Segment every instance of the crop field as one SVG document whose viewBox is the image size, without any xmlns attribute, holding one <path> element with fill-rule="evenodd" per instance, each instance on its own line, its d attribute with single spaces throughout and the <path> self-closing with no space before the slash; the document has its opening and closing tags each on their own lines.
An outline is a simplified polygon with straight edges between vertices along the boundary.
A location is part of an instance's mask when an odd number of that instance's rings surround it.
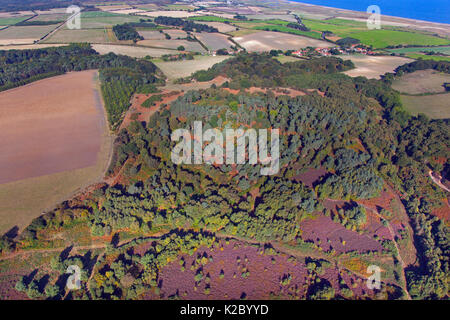
<svg viewBox="0 0 450 320">
<path fill-rule="evenodd" d="M 138 33 L 146 40 L 162 40 L 166 39 L 164 33 L 154 30 L 139 30 Z"/>
<path fill-rule="evenodd" d="M 406 55 L 406 56 L 413 59 L 421 59 L 428 60 L 441 61 L 445 61 L 450 62 L 450 56 L 431 55 L 428 55 L 416 53 L 410 53 Z"/>
<path fill-rule="evenodd" d="M 412 47 L 393 49 L 388 49 L 389 52 L 398 53 L 398 54 L 403 53 L 407 54 L 408 53 L 418 53 L 426 51 L 427 52 L 432 51 L 450 55 L 450 46 L 440 46 L 436 47 Z"/>
<path fill-rule="evenodd" d="M 53 8 L 45 10 L 35 10 L 36 14 L 40 15 L 51 14 L 57 14 L 66 13 L 66 7 L 62 7 L 58 8 Z"/>
<path fill-rule="evenodd" d="M 177 4 L 170 4 L 166 6 L 163 8 L 170 10 L 192 10 L 196 8 L 196 7 L 191 5 Z"/>
<path fill-rule="evenodd" d="M 399 66 L 414 61 L 411 59 L 401 57 L 387 56 L 378 56 L 356 55 L 342 55 L 341 58 L 345 60 L 350 60 L 354 63 L 356 68 L 345 72 L 344 73 L 352 77 L 363 76 L 368 78 L 372 78 L 379 79 L 381 75 L 385 74 L 387 72 L 393 72 L 393 70 Z"/>
<path fill-rule="evenodd" d="M 305 37 L 283 33 L 262 31 L 255 33 L 233 38 L 238 43 L 249 51 L 258 51 L 256 52 L 268 51 L 275 49 L 286 50 L 304 48 L 309 46 L 316 47 L 328 47 L 332 46 L 330 43 Z"/>
<path fill-rule="evenodd" d="M 0 125 L 2 129 L 0 164 L 0 233 L 16 226 L 23 227 L 47 208 L 60 201 L 82 187 L 101 179 L 108 163 L 111 143 L 102 105 L 102 100 L 97 88 L 97 71 L 90 70 L 72 73 L 35 82 L 25 86 L 5 91 L 0 94 Z"/>
<path fill-rule="evenodd" d="M 419 70 L 411 73 L 407 73 L 403 75 L 398 79 L 393 82 L 392 87 L 396 90 L 402 93 L 411 94 L 436 93 L 445 92 L 445 88 L 443 87 L 443 83 L 450 83 L 450 75 L 432 70 Z"/>
<path fill-rule="evenodd" d="M 32 44 L 34 41 L 38 40 L 51 31 L 55 29 L 59 25 L 48 25 L 44 26 L 12 26 L 6 29 L 0 30 L 0 45 L 19 44 Z"/>
<path fill-rule="evenodd" d="M 182 38 L 186 38 L 187 37 L 187 33 L 185 31 L 178 29 L 167 29 L 163 32 L 169 34 L 169 37 L 170 35 L 172 39 Z"/>
<path fill-rule="evenodd" d="M 26 19 L 32 16 L 19 16 L 17 17 L 0 17 L 0 25 L 2 26 L 13 25 Z"/>
<path fill-rule="evenodd" d="M 405 109 L 409 111 L 411 114 L 416 115 L 419 113 L 422 113 L 433 119 L 445 119 L 450 118 L 450 107 L 449 109 L 448 104 L 450 97 L 450 93 L 446 93 L 442 94 L 435 94 L 431 95 L 417 96 L 401 95 L 401 100 Z"/>
<path fill-rule="evenodd" d="M 132 7 L 126 4 L 120 4 L 116 5 L 114 4 L 108 5 L 104 4 L 106 5 L 97 5 L 96 7 L 102 11 L 106 12 L 119 10 L 132 9 Z"/>
<path fill-rule="evenodd" d="M 351 33 L 351 37 L 359 39 L 364 44 L 373 46 L 375 48 L 383 48 L 388 46 L 403 45 L 446 45 L 450 44 L 450 40 L 422 34 L 413 32 L 408 32 L 392 30 L 386 30 L 382 29 L 380 30 L 374 30 Z"/>
<path fill-rule="evenodd" d="M 332 32 L 337 35 L 344 37 L 350 36 L 351 32 L 362 31 L 367 31 L 367 26 L 365 22 L 352 21 L 341 19 L 316 20 L 308 19 L 303 19 L 303 23 L 312 30 L 323 31 L 327 30 Z"/>
<path fill-rule="evenodd" d="M 270 31 L 287 33 L 299 35 L 306 36 L 317 39 L 321 39 L 321 33 L 314 31 L 304 31 L 291 28 L 287 27 L 288 21 L 277 19 L 270 19 L 272 20 L 250 21 L 245 21 L 234 23 L 237 26 L 244 29 L 249 29 Z"/>
<path fill-rule="evenodd" d="M 108 33 L 108 29 L 75 29 L 71 30 L 62 28 L 43 41 L 45 43 L 64 43 L 79 42 L 102 43 L 108 43 L 115 42 L 110 39 L 110 37 Z"/>
<path fill-rule="evenodd" d="M 228 33 L 234 31 L 236 31 L 237 28 L 234 26 L 229 24 L 218 22 L 204 22 L 202 23 L 216 28 L 222 33 Z"/>
<path fill-rule="evenodd" d="M 146 12 L 146 10 L 139 9 L 135 9 L 132 8 L 128 9 L 123 9 L 112 11 L 111 12 L 118 14 L 122 14 L 126 15 L 135 14 Z"/>
<path fill-rule="evenodd" d="M 235 20 L 231 19 L 230 19 L 214 15 L 205 15 L 203 16 L 198 16 L 190 17 L 189 20 L 199 21 L 206 22 L 206 21 L 213 22 L 231 22 Z"/>
<path fill-rule="evenodd" d="M 261 20 L 266 20 L 279 19 L 290 22 L 296 22 L 296 20 L 294 16 L 293 15 L 285 14 L 256 14 L 254 15 L 248 15 L 246 16 L 250 19 Z"/>
<path fill-rule="evenodd" d="M 32 16 L 36 14 L 32 11 L 17 11 L 15 12 L 0 12 L 0 18 L 10 18 L 28 16 Z"/>
<path fill-rule="evenodd" d="M 174 10 L 172 11 L 156 11 L 144 12 L 137 14 L 140 16 L 156 17 L 161 16 L 171 17 L 180 18 L 185 18 L 190 17 L 197 16 L 200 14 L 191 12 L 179 10 L 179 11 Z"/>
<path fill-rule="evenodd" d="M 92 46 L 94 50 L 95 50 L 101 54 L 106 54 L 110 52 L 117 54 L 121 54 L 126 55 L 137 58 L 142 58 L 147 56 L 154 57 L 160 57 L 166 54 L 173 54 L 174 52 L 173 50 L 153 48 L 133 46 L 129 45 L 122 45 L 100 44 L 93 44 Z"/>
<path fill-rule="evenodd" d="M 38 15 L 30 20 L 28 21 L 64 21 L 70 16 L 69 14 L 61 13 L 54 13 L 52 14 L 46 14 Z"/>
<path fill-rule="evenodd" d="M 228 49 L 234 44 L 228 40 L 228 36 L 218 33 L 208 33 L 202 32 L 204 33 L 195 33 L 195 37 L 211 50 Z"/>
<path fill-rule="evenodd" d="M 187 51 L 198 52 L 205 52 L 205 49 L 197 42 L 193 42 L 185 40 L 142 40 L 137 42 L 138 45 L 159 48 L 176 49 L 180 46 L 184 46 Z"/>
<path fill-rule="evenodd" d="M 130 22 L 138 22 L 140 18 L 139 17 L 123 14 L 110 13 L 110 12 L 95 11 L 93 12 L 82 12 L 81 17 L 81 28 L 84 29 L 100 28 L 111 27 L 115 25 Z"/>
<path fill-rule="evenodd" d="M 229 57 L 223 56 L 195 56 L 195 60 L 176 61 L 172 61 L 168 62 L 155 60 L 154 62 L 163 72 L 168 78 L 170 80 L 189 76 L 193 73 L 199 70 L 205 70 L 209 68 L 215 64 L 223 61 Z"/>
<path fill-rule="evenodd" d="M 325 21 L 304 19 L 304 24 L 313 31 L 330 31 L 339 36 L 340 37 L 350 37 L 358 39 L 364 44 L 371 45 L 375 48 L 383 48 L 389 46 L 402 45 L 443 45 L 450 44 L 450 40 L 441 38 L 431 35 L 419 33 L 419 32 L 403 30 L 402 31 L 396 30 L 392 27 L 385 27 L 380 30 L 367 30 L 366 23 L 361 21 L 354 21 L 342 19 L 330 19 Z"/>
<path fill-rule="evenodd" d="M 38 49 L 52 47 L 58 47 L 68 45 L 66 44 L 49 44 L 42 43 L 38 44 L 32 44 L 14 45 L 10 45 L 0 46 L 0 50 L 17 50 L 34 49 Z"/>
</svg>

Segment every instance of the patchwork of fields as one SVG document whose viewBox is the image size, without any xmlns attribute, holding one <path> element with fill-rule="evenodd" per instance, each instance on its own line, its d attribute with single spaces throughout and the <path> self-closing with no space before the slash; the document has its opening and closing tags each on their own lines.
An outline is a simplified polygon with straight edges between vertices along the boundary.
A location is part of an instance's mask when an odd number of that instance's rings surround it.
<svg viewBox="0 0 450 320">
<path fill-rule="evenodd" d="M 305 37 L 283 33 L 262 31 L 242 36 L 233 38 L 240 45 L 250 52 L 256 52 L 269 51 L 273 49 L 280 50 L 284 50 L 304 48 L 309 46 L 316 47 L 332 47 L 330 43 Z"/>
</svg>

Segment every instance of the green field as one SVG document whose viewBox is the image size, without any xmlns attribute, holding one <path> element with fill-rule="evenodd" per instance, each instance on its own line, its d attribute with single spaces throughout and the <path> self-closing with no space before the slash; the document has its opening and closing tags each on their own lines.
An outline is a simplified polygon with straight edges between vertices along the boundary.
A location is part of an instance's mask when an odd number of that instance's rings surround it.
<svg viewBox="0 0 450 320">
<path fill-rule="evenodd" d="M 314 20 L 304 19 L 303 22 L 306 26 L 312 30 L 323 31 L 330 31 L 337 35 L 341 37 L 345 37 L 350 36 L 351 32 L 355 32 L 367 30 L 367 27 L 365 23 L 340 19 L 332 19 L 324 21 L 320 20 Z"/>
<path fill-rule="evenodd" d="M 213 16 L 190 17 L 189 19 L 199 21 L 205 21 L 228 22 L 239 27 L 244 29 L 265 30 L 283 32 L 307 36 L 320 40 L 322 31 L 329 31 L 342 38 L 349 37 L 359 39 L 363 44 L 371 46 L 374 48 L 384 48 L 388 46 L 407 45 L 427 46 L 450 45 L 450 40 L 423 33 L 407 30 L 400 31 L 397 27 L 386 26 L 379 30 L 368 30 L 365 22 L 355 21 L 343 19 L 315 20 L 311 19 L 302 19 L 303 23 L 312 31 L 302 31 L 286 27 L 289 22 L 281 19 L 257 20 L 252 20 L 244 21 L 229 19 Z"/>
<path fill-rule="evenodd" d="M 418 53 L 426 51 L 430 51 L 437 52 L 450 55 L 450 46 L 442 46 L 440 47 L 411 47 L 394 49 L 390 49 L 388 50 L 389 52 L 398 53 Z"/>
<path fill-rule="evenodd" d="M 202 21 L 219 22 L 231 22 L 236 21 L 232 19 L 228 19 L 216 16 L 196 16 L 194 17 L 189 17 L 188 20 Z"/>
<path fill-rule="evenodd" d="M 78 42 L 101 43 L 109 43 L 111 42 L 108 36 L 108 29 L 83 29 L 77 30 L 61 29 L 54 33 L 48 38 L 43 41 L 46 43 L 65 43 Z"/>
<path fill-rule="evenodd" d="M 351 33 L 350 36 L 354 38 L 359 39 L 364 44 L 373 46 L 375 48 L 384 48 L 388 46 L 405 45 L 445 45 L 450 44 L 449 40 L 427 35 L 422 34 L 418 33 L 401 31 L 381 29 L 379 30 L 374 30 Z"/>
<path fill-rule="evenodd" d="M 432 55 L 428 55 L 416 53 L 411 53 L 406 55 L 406 56 L 414 59 L 435 60 L 433 61 L 445 61 L 450 62 L 450 56 L 444 56 Z"/>
<path fill-rule="evenodd" d="M 368 30 L 366 24 L 363 22 L 340 19 L 332 19 L 324 21 L 303 19 L 303 21 L 306 26 L 312 30 L 321 31 L 329 31 L 340 37 L 350 37 L 358 39 L 364 44 L 373 46 L 375 48 L 384 48 L 388 46 L 405 45 L 446 45 L 450 44 L 450 40 L 441 38 L 434 36 L 412 31 L 402 31 L 396 30 L 392 27 L 383 27 L 383 29 L 377 30 Z"/>
<path fill-rule="evenodd" d="M 305 36 L 317 39 L 321 39 L 321 34 L 316 32 L 310 31 L 303 31 L 287 27 L 280 25 L 268 25 L 264 26 L 256 26 L 251 29 L 258 30 L 273 31 L 293 34 Z"/>
<path fill-rule="evenodd" d="M 0 18 L 0 25 L 2 26 L 13 25 L 26 19 L 32 16 L 19 16 L 21 17 L 16 17 Z"/>
<path fill-rule="evenodd" d="M 448 106 L 448 102 L 450 98 L 450 93 L 443 94 L 435 94 L 431 95 L 417 96 L 401 95 L 401 100 L 405 109 L 409 111 L 411 114 L 416 115 L 419 113 L 422 113 L 433 119 L 445 119 L 450 118 L 450 109 Z"/>
<path fill-rule="evenodd" d="M 16 43 L 22 39 L 24 39 L 31 43 L 35 40 L 38 40 L 45 35 L 56 28 L 59 25 L 47 25 L 43 26 L 12 26 L 6 29 L 0 30 L 0 43 L 5 44 L 5 45 L 10 43 L 12 44 Z"/>
<path fill-rule="evenodd" d="M 115 25 L 130 22 L 139 22 L 139 20 L 146 17 L 140 17 L 128 15 L 121 14 L 117 14 L 106 12 L 83 12 L 81 16 L 81 29 L 91 29 L 98 28 L 111 27 Z"/>
</svg>

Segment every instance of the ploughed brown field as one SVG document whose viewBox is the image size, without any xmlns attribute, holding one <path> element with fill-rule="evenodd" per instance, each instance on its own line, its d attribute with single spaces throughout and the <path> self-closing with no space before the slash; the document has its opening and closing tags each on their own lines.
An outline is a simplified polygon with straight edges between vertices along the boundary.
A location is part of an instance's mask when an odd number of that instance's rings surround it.
<svg viewBox="0 0 450 320">
<path fill-rule="evenodd" d="M 57 203 L 65 200 L 86 185 L 101 180 L 108 162 L 111 144 L 98 85 L 98 73 L 94 70 L 75 72 L 39 81 L 0 93 L 0 151 L 0 217 L 0 233 L 16 226 L 23 227 L 34 218 Z"/>
<path fill-rule="evenodd" d="M 0 126 L 2 130 L 0 145 L 2 152 L 0 156 L 0 183 L 4 183 L 94 165 L 100 148 L 103 116 L 100 103 L 95 95 L 94 71 L 85 71 L 56 77 L 33 83 L 26 86 L 10 90 L 0 93 Z"/>
</svg>

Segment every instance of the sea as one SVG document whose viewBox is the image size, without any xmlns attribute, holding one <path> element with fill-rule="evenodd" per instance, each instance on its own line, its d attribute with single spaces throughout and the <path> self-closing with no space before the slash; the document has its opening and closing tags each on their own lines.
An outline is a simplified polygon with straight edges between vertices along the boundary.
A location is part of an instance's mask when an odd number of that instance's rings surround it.
<svg viewBox="0 0 450 320">
<path fill-rule="evenodd" d="M 376 5 L 380 7 L 381 14 L 392 16 L 442 23 L 450 24 L 450 0 L 369 0 L 326 0 L 290 0 L 292 1 L 330 7 L 365 12 L 370 5 Z"/>
</svg>

